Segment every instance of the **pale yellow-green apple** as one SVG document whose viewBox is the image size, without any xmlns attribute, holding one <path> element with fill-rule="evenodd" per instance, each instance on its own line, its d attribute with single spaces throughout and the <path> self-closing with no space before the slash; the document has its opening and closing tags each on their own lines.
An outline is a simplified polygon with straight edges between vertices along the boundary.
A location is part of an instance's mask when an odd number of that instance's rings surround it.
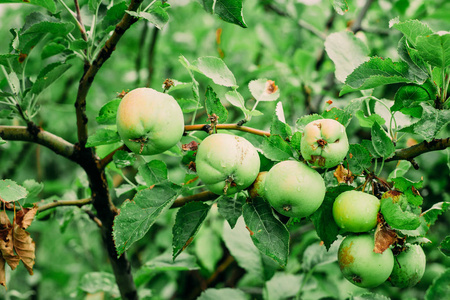
<svg viewBox="0 0 450 300">
<path fill-rule="evenodd" d="M 268 172 L 266 171 L 262 171 L 264 172 L 260 172 L 255 180 L 252 184 L 248 189 L 249 194 L 251 198 L 262 197 L 264 196 L 264 190 L 265 190 L 264 186 L 265 178 Z"/>
<path fill-rule="evenodd" d="M 147 155 L 152 155 L 161 153 L 176 145 L 180 140 L 184 131 L 184 120 L 182 111 L 176 100 L 171 96 L 149 88 L 137 88 L 126 94 L 121 101 L 117 113 L 116 122 L 119 135 L 127 147 L 136 154 Z"/>
<path fill-rule="evenodd" d="M 274 209 L 283 215 L 290 217 L 302 218 L 310 215 L 316 211 L 323 202 L 326 190 L 324 181 L 320 174 L 305 164 L 298 161 L 289 160 L 283 161 L 277 164 L 270 169 L 265 177 L 264 184 L 265 189 L 264 196 Z"/>
<path fill-rule="evenodd" d="M 333 216 L 336 223 L 339 227 L 347 231 L 357 233 L 362 232 L 366 232 L 374 228 L 377 224 L 377 216 L 380 209 L 380 202 L 378 198 L 372 195 L 358 191 L 347 191 L 340 194 L 335 200 L 333 204 Z"/>
<path fill-rule="evenodd" d="M 404 288 L 411 287 L 415 285 L 420 281 L 423 276 L 425 271 L 426 261 L 426 257 L 421 245 L 411 244 L 407 245 L 407 249 L 396 256 L 396 262 L 394 266 L 393 270 L 390 276 L 390 281 L 394 287 Z"/>
<path fill-rule="evenodd" d="M 301 153 L 304 159 L 311 165 L 326 168 L 330 168 L 337 165 L 344 159 L 347 154 L 349 147 L 346 131 L 344 126 L 336 120 L 330 119 L 320 119 L 311 122 L 306 125 L 302 134 L 301 143 Z"/>
<path fill-rule="evenodd" d="M 382 254 L 374 253 L 374 239 L 373 235 L 365 234 L 360 235 L 350 235 L 344 238 L 338 250 L 338 263 L 344 277 L 353 284 L 365 288 L 372 288 L 381 284 L 387 280 L 392 272 L 394 265 L 394 258 L 391 248 L 386 249 Z"/>
<path fill-rule="evenodd" d="M 260 164 L 259 156 L 255 147 L 248 141 L 244 138 L 239 136 L 228 134 L 217 133 L 209 136 L 202 141 L 199 146 L 196 157 L 196 168 L 198 176 L 210 191 L 216 194 L 223 195 L 225 194 L 230 195 L 249 187 L 255 180 L 259 172 Z"/>
</svg>

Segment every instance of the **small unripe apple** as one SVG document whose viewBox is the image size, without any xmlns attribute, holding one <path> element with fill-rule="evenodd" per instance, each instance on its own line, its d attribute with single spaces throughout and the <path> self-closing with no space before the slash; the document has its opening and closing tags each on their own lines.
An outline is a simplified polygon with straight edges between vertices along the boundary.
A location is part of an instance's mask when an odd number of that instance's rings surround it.
<svg viewBox="0 0 450 300">
<path fill-rule="evenodd" d="M 184 120 L 182 111 L 176 100 L 171 96 L 149 88 L 139 88 L 131 91 L 124 96 L 118 108 L 116 119 L 117 129 L 120 136 L 127 147 L 136 154 L 147 155 L 152 155 L 164 152 L 177 144 L 180 140 L 184 131 Z"/>
<path fill-rule="evenodd" d="M 344 126 L 336 120 L 330 119 L 320 119 L 311 122 L 306 125 L 302 134 L 301 145 L 301 153 L 303 157 L 309 164 L 324 168 L 330 168 L 336 166 L 344 159 L 347 154 L 349 147 L 346 131 Z"/>
<path fill-rule="evenodd" d="M 265 186 L 264 187 L 265 179 L 265 178 L 268 172 L 266 171 L 262 172 L 260 172 L 255 180 L 252 184 L 248 189 L 249 194 L 251 198 L 262 197 L 264 196 Z"/>
<path fill-rule="evenodd" d="M 339 227 L 347 231 L 357 233 L 362 232 L 366 232 L 374 228 L 377 224 L 377 215 L 380 209 L 380 203 L 379 199 L 372 195 L 358 191 L 347 191 L 340 194 L 335 200 L 333 207 L 333 216 L 336 223 Z"/>
<path fill-rule="evenodd" d="M 325 184 L 323 179 L 318 172 L 301 162 L 289 160 L 291 161 L 283 161 L 277 164 L 270 169 L 267 174 L 264 183 L 265 189 L 264 196 L 274 209 L 283 215 L 290 217 L 302 218 L 310 215 L 318 209 L 324 200 L 325 192 Z"/>
<path fill-rule="evenodd" d="M 396 256 L 396 259 L 392 273 L 390 276 L 390 280 L 393 286 L 403 288 L 411 287 L 417 284 L 421 279 L 425 271 L 426 261 L 426 257 L 422 248 L 420 245 L 409 245 L 405 251 Z"/>
<path fill-rule="evenodd" d="M 243 137 L 227 134 L 212 134 L 203 140 L 199 145 L 196 157 L 196 169 L 199 177 L 211 192 L 221 195 L 225 194 L 230 195 L 249 187 L 255 180 L 259 172 L 260 164 L 259 156 L 255 147 Z"/>
<path fill-rule="evenodd" d="M 372 235 L 365 234 L 363 235 L 350 235 L 344 238 L 338 250 L 338 261 L 341 271 L 346 279 L 355 285 L 366 288 L 376 287 L 386 281 L 392 272 L 394 264 L 394 257 L 391 249 L 389 248 L 381 254 L 374 252 L 374 239 Z"/>
</svg>

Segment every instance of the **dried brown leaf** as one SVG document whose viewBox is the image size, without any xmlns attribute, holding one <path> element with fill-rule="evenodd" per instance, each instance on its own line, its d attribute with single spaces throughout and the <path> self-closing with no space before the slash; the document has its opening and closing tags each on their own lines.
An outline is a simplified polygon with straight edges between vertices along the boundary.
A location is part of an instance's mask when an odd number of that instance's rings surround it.
<svg viewBox="0 0 450 300">
<path fill-rule="evenodd" d="M 191 142 L 187 144 L 183 144 L 182 146 L 182 150 L 187 151 L 196 151 L 198 148 L 198 143 L 194 141 L 191 141 Z"/>
<path fill-rule="evenodd" d="M 25 266 L 28 271 L 30 275 L 33 275 L 33 266 L 35 263 L 35 243 L 31 238 L 30 234 L 16 224 L 14 227 L 14 249 L 18 256 Z"/>
<path fill-rule="evenodd" d="M 267 80 L 265 86 L 265 91 L 267 94 L 271 94 L 275 93 L 278 89 L 278 87 L 273 80 Z"/>
<path fill-rule="evenodd" d="M 6 277 L 5 266 L 5 262 L 4 258 L 3 258 L 0 253 L 0 285 L 3 285 L 6 289 Z"/>
<path fill-rule="evenodd" d="M 346 169 L 345 168 L 343 165 L 338 165 L 338 166 L 333 174 L 336 178 L 338 181 L 338 183 L 343 183 L 350 184 L 353 182 L 354 178 L 351 171 Z"/>
<path fill-rule="evenodd" d="M 11 268 L 13 270 L 16 268 L 20 261 L 18 257 L 14 252 L 13 247 L 13 234 L 12 225 L 5 211 L 1 211 L 0 214 L 0 252 L 3 258 L 8 264 Z"/>
<path fill-rule="evenodd" d="M 382 222 L 383 223 L 378 223 L 375 233 L 375 243 L 374 250 L 372 250 L 376 253 L 382 253 L 387 249 L 393 244 L 395 243 L 397 239 L 397 235 L 395 231 L 389 228 L 386 223 Z"/>
<path fill-rule="evenodd" d="M 24 229 L 28 228 L 31 224 L 37 212 L 38 207 L 35 205 L 34 207 L 30 209 L 28 208 L 24 208 L 16 213 L 16 224 L 22 228 L 23 229 Z"/>
</svg>

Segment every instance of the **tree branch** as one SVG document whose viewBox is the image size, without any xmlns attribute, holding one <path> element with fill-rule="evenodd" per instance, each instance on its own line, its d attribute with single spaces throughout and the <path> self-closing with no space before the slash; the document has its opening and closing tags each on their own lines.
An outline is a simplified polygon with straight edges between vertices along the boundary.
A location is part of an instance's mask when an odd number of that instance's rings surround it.
<svg viewBox="0 0 450 300">
<path fill-rule="evenodd" d="M 350 29 L 353 33 L 355 33 L 363 29 L 361 27 L 362 22 L 368 11 L 370 7 L 374 0 L 367 0 L 366 2 L 359 13 L 356 19 L 351 26 Z"/>
<path fill-rule="evenodd" d="M 84 205 L 92 203 L 92 199 L 90 198 L 84 198 L 86 199 L 72 200 L 56 200 L 52 202 L 38 207 L 38 212 L 42 212 L 46 210 L 60 206 L 76 206 L 80 207 Z"/>
<path fill-rule="evenodd" d="M 154 27 L 151 41 L 148 54 L 148 75 L 146 85 L 146 87 L 150 87 L 152 81 L 154 69 L 154 63 L 155 53 L 156 43 L 159 35 L 159 31 L 161 31 L 156 27 Z"/>
<path fill-rule="evenodd" d="M 435 139 L 430 142 L 424 141 L 408 148 L 402 149 L 396 151 L 394 156 L 384 161 L 386 162 L 401 160 L 407 160 L 409 161 L 420 155 L 425 153 L 434 151 L 443 150 L 450 147 L 450 138 L 445 138 L 443 139 Z"/>
<path fill-rule="evenodd" d="M 194 195 L 183 197 L 176 199 L 170 208 L 177 208 L 183 206 L 188 203 L 190 202 L 197 201 L 207 201 L 216 199 L 219 196 L 213 193 L 208 191 L 204 191 Z"/>
<path fill-rule="evenodd" d="M 88 120 L 86 114 L 86 97 L 94 79 L 101 66 L 110 58 L 117 44 L 123 35 L 138 19 L 126 13 L 125 13 L 121 21 L 117 24 L 113 33 L 107 41 L 91 65 L 85 65 L 85 71 L 80 81 L 75 105 L 77 120 L 77 131 L 79 143 L 81 147 L 84 147 L 86 143 L 88 134 L 87 131 L 87 124 Z M 143 1 L 144 0 L 132 0 L 128 8 L 128 11 L 136 11 Z"/>
<path fill-rule="evenodd" d="M 88 40 L 85 28 L 82 21 L 81 16 L 80 7 L 78 1 L 79 0 L 74 0 L 74 4 L 76 9 L 76 19 L 78 20 L 80 32 L 81 32 L 81 35 L 84 41 L 86 41 Z"/>
<path fill-rule="evenodd" d="M 237 130 L 250 133 L 257 135 L 264 136 L 270 136 L 270 133 L 266 131 L 261 130 L 252 128 L 250 127 L 240 126 L 236 124 L 220 124 L 216 125 L 217 130 L 218 129 Z M 204 125 L 200 124 L 198 125 L 186 125 L 185 127 L 185 131 L 200 131 L 198 130 L 208 131 L 208 125 Z"/>
<path fill-rule="evenodd" d="M 120 150 L 129 151 L 126 145 L 122 145 L 113 151 L 103 158 L 100 162 L 100 168 L 105 168 L 113 159 L 114 154 L 118 151 Z"/>
<path fill-rule="evenodd" d="M 24 141 L 36 143 L 44 146 L 48 148 L 54 152 L 73 161 L 75 160 L 74 155 L 75 150 L 75 146 L 60 137 L 55 135 L 40 128 L 36 126 L 29 127 L 23 126 L 0 126 L 0 137 L 5 140 L 16 141 Z"/>
</svg>

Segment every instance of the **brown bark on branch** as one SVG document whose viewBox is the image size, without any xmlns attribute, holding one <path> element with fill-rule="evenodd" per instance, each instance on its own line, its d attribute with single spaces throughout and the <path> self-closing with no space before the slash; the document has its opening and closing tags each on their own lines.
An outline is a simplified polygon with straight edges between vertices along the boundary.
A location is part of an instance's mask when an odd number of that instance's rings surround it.
<svg viewBox="0 0 450 300">
<path fill-rule="evenodd" d="M 409 161 L 420 155 L 425 153 L 434 151 L 443 150 L 450 147 L 450 138 L 445 138 L 443 139 L 435 139 L 430 142 L 424 141 L 408 148 L 397 150 L 394 155 L 394 156 L 384 161 L 386 162 L 401 160 L 407 160 Z"/>
<path fill-rule="evenodd" d="M 14 126 L 0 126 L 0 137 L 5 140 L 16 141 L 26 141 L 36 143 L 44 146 L 48 148 L 54 152 L 71 160 L 75 160 L 74 159 L 75 146 L 62 138 L 44 130 L 38 127 Z"/>
<path fill-rule="evenodd" d="M 77 130 L 79 143 L 81 147 L 85 146 L 88 137 L 87 124 L 88 120 L 86 114 L 86 99 L 88 92 L 97 73 L 101 67 L 111 56 L 117 44 L 123 35 L 138 19 L 126 13 L 125 13 L 121 21 L 117 24 L 113 33 L 107 41 L 91 65 L 85 65 L 85 71 L 80 81 L 75 105 L 77 120 Z M 136 11 L 143 1 L 144 0 L 132 0 L 128 8 L 128 11 Z"/>
<path fill-rule="evenodd" d="M 177 208 L 183 206 L 188 203 L 190 202 L 197 201 L 207 201 L 216 199 L 219 196 L 213 193 L 208 191 L 204 191 L 194 195 L 190 196 L 183 197 L 176 199 L 171 208 Z"/>
<path fill-rule="evenodd" d="M 219 124 L 217 125 L 216 126 L 216 130 L 217 129 L 237 130 L 250 133 L 262 136 L 270 136 L 270 133 L 266 131 L 261 130 L 252 128 L 250 127 L 240 126 L 236 124 Z M 185 131 L 196 131 L 203 130 L 207 129 L 207 125 L 204 125 L 200 124 L 198 125 L 186 125 L 185 127 Z"/>
<path fill-rule="evenodd" d="M 42 212 L 46 210 L 60 206 L 76 206 L 80 207 L 84 205 L 92 203 L 92 202 L 91 198 L 85 198 L 87 199 L 71 200 L 62 200 L 54 201 L 52 202 L 38 207 L 38 212 Z"/>
</svg>

